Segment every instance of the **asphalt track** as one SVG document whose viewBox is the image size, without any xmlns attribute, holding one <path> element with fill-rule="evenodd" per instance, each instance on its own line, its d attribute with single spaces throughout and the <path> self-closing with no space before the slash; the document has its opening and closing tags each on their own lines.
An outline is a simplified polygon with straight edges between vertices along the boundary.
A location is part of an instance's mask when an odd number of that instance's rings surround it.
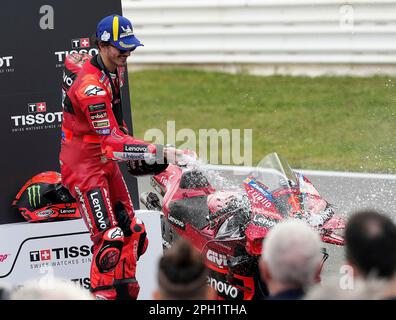
<svg viewBox="0 0 396 320">
<path fill-rule="evenodd" d="M 355 211 L 367 208 L 371 208 L 379 210 L 388 215 L 396 222 L 396 202 L 394 194 L 396 191 L 396 175 L 367 174 L 340 172 L 301 170 L 295 169 L 310 179 L 313 184 L 322 196 L 329 202 L 335 206 L 336 212 L 342 215 L 347 219 Z M 235 167 L 217 166 L 208 166 L 208 173 L 214 175 L 216 180 L 222 185 L 240 185 L 245 177 L 251 169 L 245 168 L 235 171 Z M 322 275 L 322 279 L 324 282 L 332 276 L 341 276 L 341 267 L 344 262 L 344 254 L 343 247 L 328 245 L 325 246 L 329 254 L 329 258 L 326 263 Z M 139 192 L 152 191 L 149 181 L 149 177 L 142 177 L 138 179 L 139 188 Z M 143 205 L 141 209 L 145 209 Z"/>
</svg>

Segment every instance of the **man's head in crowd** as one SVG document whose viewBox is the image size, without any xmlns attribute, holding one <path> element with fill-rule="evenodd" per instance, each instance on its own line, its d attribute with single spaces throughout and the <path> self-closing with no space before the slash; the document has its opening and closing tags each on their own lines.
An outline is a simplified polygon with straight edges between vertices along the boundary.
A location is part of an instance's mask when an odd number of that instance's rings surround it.
<svg viewBox="0 0 396 320">
<path fill-rule="evenodd" d="M 187 241 L 179 238 L 170 249 L 166 250 L 159 262 L 158 275 L 158 290 L 154 294 L 155 300 L 198 300 L 211 299 L 215 298 L 213 291 L 207 284 L 208 271 L 205 265 L 203 258 L 200 253 L 193 248 Z"/>
<path fill-rule="evenodd" d="M 354 269 L 355 275 L 363 277 L 373 276 L 383 278 L 390 278 L 394 275 L 396 268 L 396 226 L 390 218 L 374 210 L 366 210 L 354 213 L 346 224 L 345 235 L 346 257 L 349 263 Z"/>
<path fill-rule="evenodd" d="M 271 296 L 278 294 L 284 291 L 296 289 L 303 289 L 313 283 L 317 277 L 320 270 L 322 257 L 321 250 L 321 241 L 319 235 L 309 225 L 302 221 L 294 219 L 290 219 L 276 225 L 269 233 L 263 242 L 263 251 L 260 263 L 260 270 L 262 278 L 267 285 Z"/>
</svg>

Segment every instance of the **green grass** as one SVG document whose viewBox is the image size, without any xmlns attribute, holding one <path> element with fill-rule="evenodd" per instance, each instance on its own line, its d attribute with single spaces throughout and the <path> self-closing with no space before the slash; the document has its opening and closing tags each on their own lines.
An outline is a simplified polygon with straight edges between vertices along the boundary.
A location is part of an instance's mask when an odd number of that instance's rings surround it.
<svg viewBox="0 0 396 320">
<path fill-rule="evenodd" d="M 383 77 L 358 78 L 352 77 L 320 77 L 316 78 L 279 76 L 263 77 L 240 74 L 235 75 L 184 69 L 163 69 L 134 72 L 129 74 L 134 128 L 134 136 L 143 138 L 147 129 L 157 128 L 166 133 L 167 120 L 176 120 L 176 132 L 183 128 L 190 128 L 198 134 L 198 129 L 253 129 L 253 147 L 252 154 L 253 164 L 257 164 L 264 155 L 275 151 L 284 156 L 294 168 L 396 173 L 396 144 L 394 136 L 396 132 L 396 95 L 395 78 Z M 180 145 L 183 141 L 175 142 Z"/>
</svg>

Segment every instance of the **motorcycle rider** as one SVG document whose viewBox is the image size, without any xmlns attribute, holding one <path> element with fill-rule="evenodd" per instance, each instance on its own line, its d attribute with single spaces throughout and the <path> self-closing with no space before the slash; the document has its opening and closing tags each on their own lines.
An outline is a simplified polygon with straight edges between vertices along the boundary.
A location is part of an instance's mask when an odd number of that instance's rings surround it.
<svg viewBox="0 0 396 320">
<path fill-rule="evenodd" d="M 137 260 L 146 250 L 148 243 L 144 223 L 135 217 L 132 202 L 126 185 L 116 161 L 150 161 L 163 159 L 163 147 L 135 138 L 129 135 L 122 117 L 121 94 L 123 72 L 128 56 L 138 47 L 143 45 L 134 35 L 131 22 L 123 16 L 112 15 L 104 18 L 97 24 L 96 41 L 99 53 L 93 57 L 78 55 L 69 55 L 65 63 L 65 76 L 72 80 L 72 84 L 63 82 L 63 113 L 62 136 L 60 158 L 62 182 L 76 199 L 82 216 L 90 231 L 93 244 L 93 255 L 90 274 L 91 290 L 98 299 L 136 299 L 140 288 L 135 276 Z"/>
</svg>

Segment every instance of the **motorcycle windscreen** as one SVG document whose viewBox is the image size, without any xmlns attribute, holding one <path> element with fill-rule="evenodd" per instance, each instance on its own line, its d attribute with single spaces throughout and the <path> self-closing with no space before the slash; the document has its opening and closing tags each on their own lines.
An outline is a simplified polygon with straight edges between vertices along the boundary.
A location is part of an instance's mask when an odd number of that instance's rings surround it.
<svg viewBox="0 0 396 320">
<path fill-rule="evenodd" d="M 265 185 L 267 189 L 271 192 L 280 189 L 289 189 L 296 186 L 298 181 L 296 176 L 294 172 L 291 168 L 287 161 L 276 153 L 269 154 L 261 160 L 251 175 L 255 177 L 257 181 Z"/>
<path fill-rule="evenodd" d="M 244 181 L 247 192 L 252 198 L 257 198 L 257 192 L 258 192 L 265 197 L 266 201 L 272 203 L 263 203 L 265 208 L 267 206 L 267 214 L 276 212 L 281 215 L 276 218 L 280 219 L 293 215 L 294 212 L 299 212 L 303 211 L 303 204 L 301 200 L 298 196 L 298 181 L 295 174 L 285 159 L 281 158 L 277 153 L 271 153 L 262 160 L 248 178 Z M 258 199 L 251 199 L 254 205 Z"/>
</svg>

